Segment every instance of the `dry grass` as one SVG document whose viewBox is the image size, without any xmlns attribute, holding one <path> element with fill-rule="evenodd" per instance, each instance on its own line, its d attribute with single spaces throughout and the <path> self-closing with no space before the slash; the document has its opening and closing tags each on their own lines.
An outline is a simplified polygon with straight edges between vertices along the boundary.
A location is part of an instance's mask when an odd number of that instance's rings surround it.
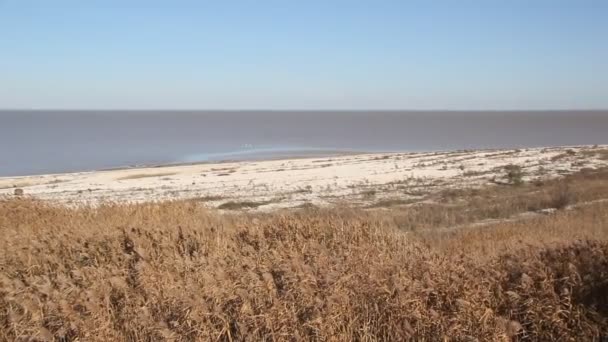
<svg viewBox="0 0 608 342">
<path fill-rule="evenodd" d="M 408 205 L 417 202 L 417 200 L 413 199 L 391 198 L 388 198 L 377 201 L 377 202 L 370 205 L 369 204 L 369 208 L 391 208 L 389 207 Z"/>
<path fill-rule="evenodd" d="M 581 151 L 581 155 L 585 156 L 586 157 L 595 157 L 601 160 L 608 160 L 608 148 L 604 149 L 588 150 L 585 150 Z"/>
<path fill-rule="evenodd" d="M 203 196 L 191 199 L 191 201 L 210 202 L 217 201 L 225 199 L 225 196 L 217 195 L 205 195 L 207 196 Z"/>
<path fill-rule="evenodd" d="M 175 172 L 163 172 L 159 173 L 148 173 L 134 174 L 117 178 L 117 180 L 129 180 L 145 178 L 154 177 L 162 177 L 174 175 L 177 173 Z"/>
<path fill-rule="evenodd" d="M 257 208 L 261 206 L 273 203 L 273 201 L 230 201 L 222 204 L 218 206 L 218 209 L 227 210 L 237 210 L 246 209 Z"/>
<path fill-rule="evenodd" d="M 452 194 L 452 199 L 433 208 L 411 207 L 390 210 L 324 209 L 311 208 L 266 214 L 218 214 L 193 201 L 129 205 L 106 204 L 96 208 L 67 209 L 25 199 L 0 199 L 0 340 L 129 341 L 177 340 L 182 341 L 286 341 L 303 340 L 326 341 L 398 341 L 405 340 L 506 341 L 597 340 L 608 335 L 608 202 L 598 202 L 520 222 L 501 222 L 481 228 L 472 226 L 454 230 L 435 229 L 457 221 L 472 223 L 494 211 L 498 217 L 525 207 L 545 206 L 544 201 L 551 201 L 550 193 L 567 183 L 556 181 L 537 186 L 501 187 Z M 574 202 L 599 198 L 608 185 L 603 173 L 572 176 L 567 192 L 575 194 Z M 402 219 L 416 232 L 399 230 Z"/>
<path fill-rule="evenodd" d="M 495 186 L 479 189 L 450 189 L 431 195 L 426 202 L 410 205 L 407 211 L 394 211 L 390 217 L 398 227 L 404 230 L 417 230 L 430 228 L 458 226 L 489 219 L 505 219 L 523 213 L 539 211 L 545 209 L 563 209 L 569 206 L 608 198 L 608 169 L 589 170 L 563 178 L 541 182 L 525 183 L 519 186 Z"/>
</svg>

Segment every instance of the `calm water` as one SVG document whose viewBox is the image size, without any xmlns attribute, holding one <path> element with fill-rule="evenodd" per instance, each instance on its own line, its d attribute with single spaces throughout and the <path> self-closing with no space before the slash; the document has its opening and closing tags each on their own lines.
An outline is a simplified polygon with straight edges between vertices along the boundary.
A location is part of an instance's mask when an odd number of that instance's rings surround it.
<svg viewBox="0 0 608 342">
<path fill-rule="evenodd" d="M 422 151 L 479 148 L 522 147 L 608 143 L 608 111 L 568 112 L 286 112 L 134 112 L 110 111 L 106 112 L 84 111 L 0 111 L 0 176 L 19 175 L 89 170 L 138 165 L 234 159 L 249 159 L 291 155 L 330 154 L 339 151 Z"/>
</svg>

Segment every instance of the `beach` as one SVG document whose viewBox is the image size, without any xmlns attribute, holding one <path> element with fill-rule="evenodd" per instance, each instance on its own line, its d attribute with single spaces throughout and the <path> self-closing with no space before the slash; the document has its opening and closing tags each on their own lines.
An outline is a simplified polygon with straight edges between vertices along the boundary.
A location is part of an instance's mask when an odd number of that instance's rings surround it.
<svg viewBox="0 0 608 342">
<path fill-rule="evenodd" d="M 585 145 L 577 146 L 512 149 L 470 150 L 418 153 L 388 153 L 350 154 L 331 157 L 297 158 L 288 159 L 191 164 L 17 177 L 0 177 L 0 196 L 27 196 L 46 201 L 73 206 L 94 205 L 111 202 L 132 203 L 172 200 L 190 200 L 199 202 L 211 208 L 271 211 L 276 209 L 347 204 L 359 207 L 377 207 L 403 205 L 432 200 L 432 195 L 450 189 L 475 188 L 519 182 L 541 181 L 575 173 L 585 169 L 597 169 L 608 166 L 608 145 Z M 517 170 L 519 180 L 511 179 L 508 170 Z"/>
</svg>

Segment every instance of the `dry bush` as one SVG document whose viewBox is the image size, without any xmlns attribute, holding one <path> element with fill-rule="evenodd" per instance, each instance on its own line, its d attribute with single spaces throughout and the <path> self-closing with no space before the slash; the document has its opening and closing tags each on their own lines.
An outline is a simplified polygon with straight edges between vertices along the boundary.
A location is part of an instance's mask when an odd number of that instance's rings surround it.
<svg viewBox="0 0 608 342">
<path fill-rule="evenodd" d="M 198 197 L 190 199 L 192 201 L 208 202 L 217 201 L 225 199 L 225 197 L 220 195 L 206 195 L 204 196 Z"/>
<path fill-rule="evenodd" d="M 240 202 L 234 201 L 230 201 L 222 204 L 218 206 L 218 209 L 227 210 L 237 210 L 249 208 L 257 208 L 264 205 L 272 203 L 274 201 L 238 201 Z"/>
<path fill-rule="evenodd" d="M 551 208 L 562 209 L 566 208 L 570 204 L 574 203 L 576 199 L 575 200 L 575 195 L 568 184 L 569 183 L 563 183 L 551 190 L 550 195 L 551 195 L 550 204 L 549 204 Z"/>
<path fill-rule="evenodd" d="M 464 229 L 444 234 L 431 230 L 432 235 L 406 233 L 395 228 L 390 211 L 364 211 L 347 208 L 319 209 L 251 215 L 221 215 L 209 212 L 195 202 L 172 202 L 136 205 L 105 204 L 97 208 L 66 209 L 26 199 L 0 200 L 0 340 L 19 340 L 154 341 L 161 340 L 278 341 L 309 340 L 330 341 L 469 340 L 596 340 L 608 334 L 606 287 L 608 283 L 608 204 L 600 203 L 523 223 L 506 223 L 483 230 Z M 482 253 L 480 246 L 491 249 Z"/>
<path fill-rule="evenodd" d="M 608 148 L 601 148 L 603 149 L 584 150 L 580 152 L 580 154 L 586 157 L 590 157 L 597 158 L 601 160 L 608 160 Z"/>
<path fill-rule="evenodd" d="M 361 192 L 360 193 L 363 198 L 363 199 L 370 200 L 376 197 L 377 191 L 376 189 L 369 189 Z"/>
<path fill-rule="evenodd" d="M 370 208 L 387 208 L 397 206 L 401 206 L 411 204 L 417 202 L 415 199 L 392 198 L 391 198 L 386 198 L 378 201 L 368 206 Z"/>
<path fill-rule="evenodd" d="M 508 165 L 504 167 L 506 173 L 506 177 L 509 183 L 518 186 L 522 184 L 523 184 L 523 171 L 520 165 Z"/>
</svg>

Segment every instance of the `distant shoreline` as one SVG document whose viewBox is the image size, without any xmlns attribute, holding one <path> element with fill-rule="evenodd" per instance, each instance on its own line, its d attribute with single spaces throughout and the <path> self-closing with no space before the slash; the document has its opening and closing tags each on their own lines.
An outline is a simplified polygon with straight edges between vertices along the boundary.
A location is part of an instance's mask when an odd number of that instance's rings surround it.
<svg viewBox="0 0 608 342">
<path fill-rule="evenodd" d="M 533 148 L 441 151 L 431 152 L 355 153 L 320 156 L 285 157 L 261 160 L 210 162 L 128 168 L 72 173 L 0 178 L 0 196 L 24 195 L 59 204 L 76 205 L 94 205 L 106 202 L 135 203 L 171 200 L 193 200 L 210 207 L 253 210 L 270 210 L 312 205 L 323 206 L 345 203 L 355 206 L 403 205 L 425 200 L 433 193 L 451 189 L 472 188 L 495 184 L 510 184 L 506 170 L 518 168 L 522 182 L 535 182 L 575 173 L 585 169 L 599 169 L 608 167 L 608 145 L 585 145 L 581 146 L 541 147 Z"/>
<path fill-rule="evenodd" d="M 323 152 L 316 150 L 303 151 L 292 154 L 287 153 L 283 155 L 278 155 L 274 156 L 270 155 L 256 156 L 252 156 L 249 158 L 231 158 L 212 160 L 207 160 L 187 162 L 163 163 L 157 163 L 129 166 L 122 166 L 109 168 L 105 168 L 89 171 L 82 171 L 85 172 L 100 172 L 107 171 L 128 170 L 144 168 L 158 168 L 180 166 L 189 166 L 200 165 L 219 164 L 264 161 L 269 161 L 316 158 L 345 156 L 354 155 L 366 154 L 401 153 L 408 153 L 406 152 L 381 152 L 359 151 L 352 151 L 340 150 Z"/>
<path fill-rule="evenodd" d="M 151 164 L 129 165 L 94 169 L 59 172 L 16 175 L 0 176 L 0 180 L 5 179 L 12 179 L 43 176 L 56 176 L 70 174 L 118 171 L 142 169 L 148 169 L 185 166 L 206 165 L 250 162 L 291 160 L 330 157 L 348 156 L 352 155 L 369 154 L 404 153 L 417 153 L 415 152 L 401 152 L 389 151 L 385 152 L 369 151 L 354 151 L 340 150 L 323 152 L 315 150 L 308 151 L 303 151 L 292 154 L 277 155 L 253 156 L 249 158 L 231 158 L 212 160 L 206 160 L 185 162 L 149 163 Z"/>
<path fill-rule="evenodd" d="M 82 170 L 68 170 L 64 172 L 38 173 L 33 174 L 0 176 L 0 180 L 5 179 L 14 179 L 41 176 L 57 176 L 69 174 L 121 171 L 143 169 L 154 169 L 170 167 L 206 165 L 236 163 L 258 162 L 271 161 L 292 160 L 359 155 L 411 154 L 438 153 L 471 152 L 476 152 L 517 149 L 535 149 L 539 148 L 550 149 L 565 149 L 574 147 L 589 146 L 596 146 L 594 145 L 562 145 L 560 146 L 543 146 L 523 147 L 501 148 L 486 148 L 446 150 L 442 149 L 436 150 L 412 151 L 363 151 L 341 150 L 301 150 L 292 153 L 288 151 L 279 155 L 266 154 L 260 155 L 251 155 L 251 157 L 241 158 L 225 158 L 210 160 L 205 160 L 185 162 L 149 163 L 102 168 Z"/>
</svg>

